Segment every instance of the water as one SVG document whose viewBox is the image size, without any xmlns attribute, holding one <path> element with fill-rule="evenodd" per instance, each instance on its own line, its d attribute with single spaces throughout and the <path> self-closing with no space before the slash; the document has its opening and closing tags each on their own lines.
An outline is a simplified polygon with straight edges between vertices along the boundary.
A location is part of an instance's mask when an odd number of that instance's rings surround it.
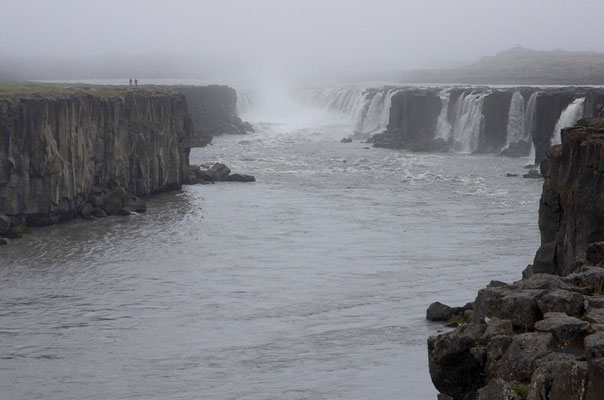
<svg viewBox="0 0 604 400">
<path fill-rule="evenodd" d="M 303 114 L 299 120 L 255 120 L 256 134 L 218 137 L 210 147 L 192 150 L 192 162 L 225 161 L 236 172 L 255 174 L 256 184 L 221 183 L 186 187 L 180 192 L 160 195 L 149 201 L 147 214 L 129 217 L 112 217 L 91 222 L 77 221 L 35 230 L 34 234 L 0 248 L 0 386 L 4 399 L 30 399 L 435 399 L 436 393 L 428 375 L 426 337 L 447 329 L 424 319 L 427 306 L 437 300 L 457 306 L 474 299 L 476 291 L 493 279 L 511 281 L 519 278 L 538 246 L 537 212 L 541 181 L 504 177 L 507 172 L 522 173 L 529 159 L 511 159 L 486 155 L 424 154 L 370 148 L 362 142 L 338 143 L 350 130 L 350 126 Z"/>
<path fill-rule="evenodd" d="M 506 142 L 506 148 L 510 144 L 525 139 L 525 115 L 524 98 L 520 92 L 514 92 L 511 99 L 508 116 L 508 120 Z"/>
<path fill-rule="evenodd" d="M 459 152 L 470 153 L 476 150 L 478 146 L 480 134 L 483 126 L 484 118 L 482 111 L 484 100 L 487 94 L 483 92 L 466 94 L 465 92 L 457 100 L 454 111 L 454 121 L 452 133 L 455 143 L 454 149 Z"/>
<path fill-rule="evenodd" d="M 555 127 L 552 135 L 551 144 L 553 146 L 561 143 L 561 129 L 572 126 L 583 116 L 584 108 L 585 97 L 576 99 L 563 110 Z"/>
</svg>

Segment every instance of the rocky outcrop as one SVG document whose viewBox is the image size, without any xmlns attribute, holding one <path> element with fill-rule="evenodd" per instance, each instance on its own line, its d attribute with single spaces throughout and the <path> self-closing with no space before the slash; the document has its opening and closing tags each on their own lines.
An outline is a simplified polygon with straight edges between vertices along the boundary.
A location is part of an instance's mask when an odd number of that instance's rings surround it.
<svg viewBox="0 0 604 400">
<path fill-rule="evenodd" d="M 211 142 L 213 136 L 225 134 L 243 134 L 254 131 L 252 126 L 248 123 L 242 121 L 237 115 L 237 92 L 231 87 L 219 85 L 210 85 L 206 86 L 172 86 L 171 88 L 177 92 L 185 96 L 189 112 L 190 112 L 194 127 L 192 139 L 192 143 L 193 147 L 203 146 Z"/>
<path fill-rule="evenodd" d="M 220 163 L 216 163 L 208 168 L 204 169 L 200 166 L 196 165 L 190 167 L 190 174 L 189 183 L 232 182 L 255 182 L 255 177 L 254 176 L 235 173 L 236 174 L 231 174 L 231 169 L 224 164 Z"/>
<path fill-rule="evenodd" d="M 44 225 L 76 217 L 90 218 L 96 215 L 124 213 L 126 207 L 141 211 L 143 207 L 136 197 L 178 188 L 187 181 L 189 174 L 189 155 L 192 126 L 184 96 L 159 89 L 72 89 L 63 90 L 41 89 L 33 93 L 23 92 L 0 94 L 0 214 L 8 215 L 15 224 Z"/>
<path fill-rule="evenodd" d="M 395 148 L 400 149 L 405 148 L 420 151 L 424 149 L 428 149 L 433 138 L 439 113 L 441 109 L 441 100 L 434 91 L 417 89 L 399 92 L 392 97 L 392 102 L 387 132 L 374 136 L 372 140 L 375 147 Z"/>
<path fill-rule="evenodd" d="M 477 153 L 493 153 L 511 157 L 526 157 L 534 148 L 535 164 L 540 163 L 545 157 L 545 153 L 551 146 L 559 120 L 569 105 L 578 99 L 584 99 L 578 110 L 583 117 L 594 117 L 604 102 L 604 89 L 575 87 L 555 88 L 516 87 L 506 88 L 476 87 L 457 87 L 427 88 L 403 87 L 396 89 L 385 87 L 380 90 L 385 94 L 397 91 L 391 98 L 388 127 L 384 132 L 375 135 L 369 140 L 377 147 L 433 152 L 454 151 Z M 370 106 L 364 112 L 376 112 Z M 375 96 L 377 89 L 372 89 L 371 93 Z"/>
<path fill-rule="evenodd" d="M 601 178 L 604 166 L 604 120 L 582 120 L 578 126 L 562 131 L 562 145 L 554 147 L 547 152 L 548 157 L 541 166 L 545 181 L 540 207 L 540 225 L 542 244 L 535 258 L 535 262 L 524 271 L 522 280 L 511 284 L 493 282 L 479 292 L 472 305 L 471 318 L 453 331 L 428 338 L 430 375 L 435 386 L 444 396 L 457 400 L 484 399 L 578 400 L 601 399 L 604 392 L 604 207 L 604 183 Z M 452 308 L 432 304 L 427 315 L 443 319 L 450 315 Z"/>
<path fill-rule="evenodd" d="M 572 272 L 576 265 L 585 262 L 589 245 L 604 239 L 604 196 L 602 189 L 604 182 L 604 129 L 589 126 L 591 120 L 583 120 L 580 126 L 564 129 L 562 133 L 563 146 L 555 146 L 547 152 L 548 157 L 542 164 L 542 173 L 545 178 L 540 204 L 539 221 L 542 244 L 533 263 L 533 271 L 566 275 Z"/>
</svg>

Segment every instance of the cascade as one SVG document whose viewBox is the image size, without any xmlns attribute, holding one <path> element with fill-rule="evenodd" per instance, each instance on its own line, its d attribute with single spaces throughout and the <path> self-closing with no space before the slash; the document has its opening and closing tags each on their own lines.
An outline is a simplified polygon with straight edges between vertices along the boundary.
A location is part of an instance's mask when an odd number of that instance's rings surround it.
<svg viewBox="0 0 604 400">
<path fill-rule="evenodd" d="M 584 108 L 585 97 L 576 99 L 563 110 L 556 125 L 552 134 L 551 145 L 556 145 L 561 143 L 561 131 L 563 128 L 572 126 L 583 116 Z"/>
<path fill-rule="evenodd" d="M 454 147 L 455 151 L 466 152 L 473 152 L 477 148 L 484 119 L 482 112 L 485 97 L 488 93 L 472 93 L 466 95 L 466 92 L 458 98 L 455 108 L 452 136 L 455 141 Z"/>
<path fill-rule="evenodd" d="M 250 98 L 248 94 L 238 90 L 237 93 L 237 99 L 236 108 L 237 116 L 240 116 L 250 111 L 251 107 L 251 102 Z"/>
<path fill-rule="evenodd" d="M 436 133 L 436 138 L 440 138 L 448 140 L 451 134 L 452 128 L 451 124 L 448 120 L 448 107 L 450 99 L 450 89 L 443 89 L 439 94 L 441 102 L 441 110 L 437 120 Z"/>
<path fill-rule="evenodd" d="M 398 89 L 381 89 L 365 91 L 359 88 L 343 87 L 345 88 L 313 89 L 306 89 L 298 93 L 297 98 L 302 104 L 309 106 L 317 107 L 342 116 L 351 122 L 355 133 L 365 135 L 377 132 L 385 129 L 388 123 L 392 96 L 400 90 Z"/>
<path fill-rule="evenodd" d="M 506 143 L 506 148 L 509 147 L 510 143 L 516 143 L 525 138 L 525 113 L 524 96 L 519 92 L 517 91 L 512 94 L 508 116 L 507 134 Z"/>
</svg>

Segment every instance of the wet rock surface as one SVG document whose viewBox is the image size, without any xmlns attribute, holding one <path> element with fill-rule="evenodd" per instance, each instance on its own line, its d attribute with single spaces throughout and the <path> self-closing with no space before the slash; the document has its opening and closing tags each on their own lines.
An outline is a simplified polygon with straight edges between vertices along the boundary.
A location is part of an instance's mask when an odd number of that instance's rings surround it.
<svg viewBox="0 0 604 400">
<path fill-rule="evenodd" d="M 522 280 L 509 284 L 493 282 L 479 292 L 473 304 L 473 315 L 470 321 L 450 332 L 428 338 L 430 372 L 434 385 L 442 394 L 456 400 L 469 399 L 601 399 L 604 392 L 604 286 L 603 238 L 604 194 L 601 177 L 604 148 L 604 131 L 591 127 L 577 127 L 563 131 L 562 145 L 552 148 L 541 166 L 545 180 L 540 209 L 540 227 L 542 243 L 533 264 L 524 271 Z M 431 305 L 430 315 L 446 315 L 448 309 Z"/>
<path fill-rule="evenodd" d="M 233 88 L 222 85 L 194 86 L 184 86 L 171 86 L 173 90 L 184 95 L 186 99 L 188 110 L 191 116 L 193 123 L 193 132 L 191 141 L 192 147 L 197 147 L 204 146 L 210 143 L 213 137 L 224 134 L 244 134 L 254 131 L 253 127 L 248 123 L 241 120 L 237 115 L 237 93 Z"/>
<path fill-rule="evenodd" d="M 231 174 L 231 169 L 224 164 L 220 163 L 215 163 L 210 168 L 204 169 L 200 166 L 190 166 L 190 174 L 189 183 L 193 184 L 198 183 L 225 182 L 255 182 L 255 177 L 251 175 L 237 174 Z"/>
<path fill-rule="evenodd" d="M 9 217 L 13 225 L 24 224 L 31 226 L 47 225 L 79 217 L 89 219 L 118 213 L 131 198 L 180 188 L 188 179 L 190 142 L 192 127 L 184 97 L 169 90 L 147 89 L 117 89 L 110 91 L 74 91 L 68 94 L 61 93 L 7 94 L 0 95 L 0 191 L 0 213 Z M 139 199 L 132 207 L 141 211 L 146 207 Z M 4 230 L 2 222 L 0 218 L 0 230 Z M 18 235 L 9 231 L 2 234 Z"/>
</svg>

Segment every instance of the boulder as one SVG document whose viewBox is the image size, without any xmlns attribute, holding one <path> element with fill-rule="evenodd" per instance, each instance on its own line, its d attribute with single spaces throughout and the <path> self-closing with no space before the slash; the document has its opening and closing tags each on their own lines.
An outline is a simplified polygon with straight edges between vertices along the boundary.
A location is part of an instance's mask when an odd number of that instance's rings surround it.
<svg viewBox="0 0 604 400">
<path fill-rule="evenodd" d="M 446 321 L 450 319 L 453 315 L 453 309 L 446 305 L 439 302 L 433 302 L 428 308 L 426 314 L 426 319 L 433 321 Z"/>
<path fill-rule="evenodd" d="M 124 204 L 124 207 L 134 211 L 138 213 L 144 213 L 148 210 L 147 209 L 145 201 L 137 197 L 129 197 Z"/>
<path fill-rule="evenodd" d="M 604 260 L 604 241 L 598 241 L 600 242 L 595 242 L 588 245 L 586 251 L 586 260 L 592 265 L 596 265 Z"/>
<path fill-rule="evenodd" d="M 339 142 L 344 143 L 351 143 L 353 141 L 352 138 L 344 138 Z"/>
<path fill-rule="evenodd" d="M 93 219 L 92 212 L 93 208 L 90 203 L 84 202 L 80 205 L 79 209 L 79 213 L 81 218 L 87 220 Z"/>
<path fill-rule="evenodd" d="M 120 188 L 114 191 L 113 191 L 104 198 L 104 203 L 103 208 L 109 215 L 116 214 L 123 206 L 123 205 L 128 198 L 128 195 L 124 188 Z"/>
<path fill-rule="evenodd" d="M 477 395 L 477 400 L 524 400 L 523 392 L 520 385 L 512 384 L 497 378 L 489 381 L 488 385 L 478 390 Z"/>
<path fill-rule="evenodd" d="M 505 335 L 510 336 L 514 334 L 513 326 L 511 320 L 494 318 L 487 323 L 487 327 L 485 331 L 480 340 L 481 343 L 488 343 L 493 337 L 501 335 Z"/>
<path fill-rule="evenodd" d="M 586 356 L 588 360 L 599 358 L 604 358 L 604 332 L 596 332 L 596 333 L 589 335 L 585 337 L 584 342 Z"/>
<path fill-rule="evenodd" d="M 91 214 L 95 217 L 98 218 L 103 218 L 108 216 L 106 212 L 101 208 L 96 208 L 94 209 L 93 209 Z"/>
<path fill-rule="evenodd" d="M 91 196 L 90 198 L 90 202 L 92 206 L 97 208 L 103 206 L 104 202 L 102 197 L 97 195 L 98 196 Z"/>
<path fill-rule="evenodd" d="M 214 181 L 222 181 L 230 174 L 231 170 L 225 164 L 219 163 L 215 163 L 208 171 L 212 177 Z"/>
<path fill-rule="evenodd" d="M 122 216 L 128 216 L 132 214 L 132 211 L 130 209 L 126 208 L 120 208 L 117 212 L 116 214 Z"/>
<path fill-rule="evenodd" d="M 527 400 L 540 400 L 544 399 L 553 400 L 583 400 L 588 380 L 588 372 L 587 363 L 583 361 L 579 361 L 569 358 L 539 363 L 538 367 L 533 374 L 528 391 Z"/>
<path fill-rule="evenodd" d="M 585 310 L 585 297 L 580 293 L 563 290 L 558 289 L 546 294 L 537 301 L 539 308 L 543 314 L 551 312 L 560 312 L 565 313 L 571 316 L 582 316 Z"/>
<path fill-rule="evenodd" d="M 439 391 L 456 399 L 462 399 L 466 396 L 474 393 L 485 384 L 485 377 L 483 371 L 483 355 L 475 353 L 474 348 L 484 331 L 484 326 L 470 323 L 465 324 L 446 334 L 433 336 L 428 339 L 429 367 L 431 378 L 434 385 Z"/>
<path fill-rule="evenodd" d="M 255 182 L 255 177 L 250 175 L 236 174 L 232 174 L 227 176 L 222 180 L 226 181 L 231 182 Z"/>
<path fill-rule="evenodd" d="M 475 302 L 473 321 L 477 323 L 485 322 L 485 318 L 495 318 L 511 320 L 514 327 L 521 329 L 532 329 L 534 323 L 540 319 L 542 315 L 537 303 L 537 299 L 546 292 L 543 290 L 536 289 L 516 290 L 512 290 L 512 287 L 489 287 L 480 290 Z"/>
<path fill-rule="evenodd" d="M 604 308 L 594 308 L 590 307 L 587 311 L 584 317 L 584 319 L 592 323 L 593 324 L 604 324 Z"/>
<path fill-rule="evenodd" d="M 0 245 L 7 245 L 8 243 L 9 242 L 5 239 L 1 237 L 0 238 Z"/>
<path fill-rule="evenodd" d="M 575 272 L 564 277 L 563 281 L 570 285 L 578 287 L 595 288 L 603 284 L 604 282 L 604 268 L 596 267 L 586 267 L 583 271 Z M 593 289 L 589 289 L 590 295 Z"/>
<path fill-rule="evenodd" d="M 602 395 L 604 392 L 604 356 L 603 358 L 592 359 L 587 362 L 588 366 L 588 382 L 587 393 L 584 400 L 602 400 Z"/>
<path fill-rule="evenodd" d="M 553 337 L 551 333 L 534 332 L 530 332 L 513 336 L 511 343 L 504 354 L 498 362 L 497 376 L 507 381 L 530 382 L 538 360 L 548 354 L 553 343 Z"/>
<path fill-rule="evenodd" d="M 535 324 L 535 330 L 543 332 L 549 332 L 560 342 L 567 344 L 575 344 L 582 343 L 585 336 L 589 335 L 590 329 L 590 324 L 587 322 L 560 312 L 550 312 L 545 315 L 543 320 L 539 321 Z"/>
<path fill-rule="evenodd" d="M 540 179 L 544 177 L 542 175 L 538 170 L 534 169 L 530 169 L 527 174 L 525 174 L 524 173 L 523 178 L 532 179 Z"/>
<path fill-rule="evenodd" d="M 1 214 L 0 215 L 0 235 L 4 234 L 9 230 L 11 223 L 11 221 L 9 217 L 5 215 Z"/>
</svg>

